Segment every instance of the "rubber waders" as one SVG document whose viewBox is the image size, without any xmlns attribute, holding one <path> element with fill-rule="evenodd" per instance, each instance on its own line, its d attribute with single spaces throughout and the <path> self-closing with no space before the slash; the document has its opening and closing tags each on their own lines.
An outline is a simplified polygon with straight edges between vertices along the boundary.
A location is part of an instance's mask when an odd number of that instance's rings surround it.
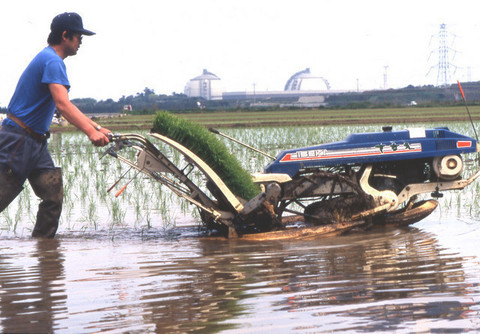
<svg viewBox="0 0 480 334">
<path fill-rule="evenodd" d="M 15 179 L 13 175 L 6 170 L 2 170 L 0 173 L 0 212 L 2 212 L 18 195 L 23 189 L 23 186 L 18 184 Z"/>
<path fill-rule="evenodd" d="M 62 172 L 61 168 L 56 168 L 54 169 L 32 174 L 28 179 L 32 188 L 37 196 L 42 200 L 38 208 L 36 224 L 32 233 L 33 237 L 53 238 L 57 230 L 62 209 L 63 197 L 63 189 Z"/>
</svg>

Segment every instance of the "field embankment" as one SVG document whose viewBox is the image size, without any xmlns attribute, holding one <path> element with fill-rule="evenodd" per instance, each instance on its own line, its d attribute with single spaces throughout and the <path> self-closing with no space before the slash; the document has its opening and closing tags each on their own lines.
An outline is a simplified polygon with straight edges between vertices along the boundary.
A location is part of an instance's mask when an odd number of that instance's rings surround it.
<svg viewBox="0 0 480 334">
<path fill-rule="evenodd" d="M 181 117 L 200 123 L 207 127 L 237 127 L 296 126 L 358 124 L 376 124 L 389 125 L 393 124 L 434 122 L 447 124 L 454 121 L 470 121 L 464 106 L 450 106 L 448 107 L 420 107 L 377 109 L 333 109 L 299 110 L 253 111 L 213 112 L 185 113 L 177 114 Z M 150 129 L 152 127 L 154 115 L 129 115 L 121 117 L 105 117 L 96 120 L 103 126 L 113 131 Z M 472 118 L 475 122 L 480 120 L 480 106 L 473 106 L 469 108 Z M 74 126 L 61 127 L 53 124 L 51 131 L 56 132 L 74 130 Z"/>
</svg>

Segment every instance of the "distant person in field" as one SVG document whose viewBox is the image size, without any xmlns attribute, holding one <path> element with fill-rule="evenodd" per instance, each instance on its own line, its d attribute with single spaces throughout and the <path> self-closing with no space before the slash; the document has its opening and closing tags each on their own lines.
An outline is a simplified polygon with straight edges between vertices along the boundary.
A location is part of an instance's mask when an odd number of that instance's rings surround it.
<svg viewBox="0 0 480 334">
<path fill-rule="evenodd" d="M 68 93 L 70 86 L 63 59 L 76 55 L 84 35 L 91 36 L 94 32 L 84 29 L 82 19 L 77 13 L 64 13 L 56 16 L 52 21 L 46 47 L 29 64 L 21 76 L 8 107 L 8 117 L 3 121 L 0 133 L 0 213 L 8 206 L 22 190 L 24 182 L 28 180 L 34 192 L 41 200 L 38 210 L 36 223 L 32 233 L 33 237 L 53 238 L 57 230 L 63 202 L 63 185 L 61 168 L 55 166 L 48 150 L 49 129 L 56 108 L 65 119 L 87 135 L 91 142 L 96 146 L 104 146 L 108 144 L 110 130 L 103 128 L 89 118 L 70 102 Z"/>
</svg>

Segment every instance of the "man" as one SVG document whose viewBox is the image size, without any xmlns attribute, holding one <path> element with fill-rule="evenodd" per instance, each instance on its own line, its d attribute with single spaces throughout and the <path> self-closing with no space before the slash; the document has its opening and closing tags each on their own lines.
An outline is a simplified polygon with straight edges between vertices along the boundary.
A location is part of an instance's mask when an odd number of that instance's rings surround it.
<svg viewBox="0 0 480 334">
<path fill-rule="evenodd" d="M 66 120 L 85 133 L 95 146 L 106 146 L 109 142 L 108 135 L 111 131 L 101 127 L 86 116 L 70 102 L 68 92 L 70 85 L 63 60 L 76 54 L 82 42 L 82 35 L 95 35 L 92 31 L 84 29 L 81 17 L 75 13 L 64 13 L 56 16 L 51 23 L 51 31 L 48 37 L 48 46 L 37 55 L 27 67 L 20 78 L 13 96 L 8 107 L 8 118 L 3 121 L 0 133 L 0 213 L 17 197 L 27 179 L 35 193 L 41 200 L 38 210 L 36 223 L 32 233 L 34 237 L 53 238 L 57 230 L 63 202 L 63 185 L 61 168 L 55 167 L 47 147 L 48 131 L 56 108 Z"/>
</svg>

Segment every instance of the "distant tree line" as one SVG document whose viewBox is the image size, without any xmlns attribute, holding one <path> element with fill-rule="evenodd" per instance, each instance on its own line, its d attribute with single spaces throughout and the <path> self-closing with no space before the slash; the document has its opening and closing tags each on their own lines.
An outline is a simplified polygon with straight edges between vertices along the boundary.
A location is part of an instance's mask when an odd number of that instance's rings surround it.
<svg viewBox="0 0 480 334">
<path fill-rule="evenodd" d="M 171 96 L 165 95 L 156 95 L 153 89 L 145 88 L 143 92 L 140 92 L 135 95 L 123 96 L 117 101 L 110 99 L 98 101 L 92 98 L 74 99 L 72 101 L 79 109 L 88 114 L 99 113 L 118 113 L 123 112 L 126 106 L 131 106 L 133 110 L 126 110 L 131 113 L 140 110 L 152 110 L 160 108 L 163 109 L 168 106 L 176 108 L 180 107 L 184 108 L 193 103 L 186 98 L 187 97 L 175 93 Z"/>
<path fill-rule="evenodd" d="M 451 105 L 462 103 L 462 98 L 457 83 L 446 87 L 424 86 L 419 87 L 409 86 L 399 89 L 377 90 L 368 91 L 356 93 L 348 93 L 329 96 L 326 100 L 329 107 L 362 108 L 389 107 L 409 106 L 414 105 L 428 106 Z M 462 84 L 463 90 L 470 104 L 480 104 L 480 82 L 470 82 Z"/>
<path fill-rule="evenodd" d="M 197 111 L 205 109 L 207 106 L 213 109 L 221 107 L 223 103 L 218 103 L 218 101 L 207 101 L 198 97 L 189 97 L 184 94 L 171 93 L 173 95 L 159 95 L 155 94 L 154 90 L 146 87 L 143 92 L 140 92 L 135 95 L 123 96 L 117 101 L 111 99 L 98 101 L 92 98 L 74 99 L 72 101 L 79 109 L 88 114 L 99 113 L 115 113 L 126 112 L 130 114 L 135 114 L 152 113 L 158 110 L 165 110 L 181 112 L 182 111 Z"/>
<path fill-rule="evenodd" d="M 156 94 L 153 89 L 147 88 L 135 95 L 123 96 L 117 101 L 110 99 L 98 101 L 92 98 L 73 99 L 72 101 L 79 109 L 88 114 L 102 113 L 119 113 L 124 112 L 135 114 L 153 113 L 159 110 L 166 110 L 174 112 L 194 112 L 224 110 L 263 110 L 278 109 L 280 105 L 296 102 L 297 97 L 290 97 L 268 98 L 269 107 L 261 106 L 261 100 L 256 96 L 256 101 L 250 100 L 209 101 L 199 97 L 189 97 L 184 94 L 173 93 L 170 95 Z M 452 105 L 462 103 L 462 98 L 457 83 L 446 87 L 422 86 L 415 87 L 411 85 L 400 89 L 376 90 L 361 92 L 353 92 L 328 95 L 325 100 L 326 106 L 323 108 L 346 108 L 350 109 L 396 107 L 416 105 L 427 106 Z M 468 82 L 461 85 L 470 105 L 480 104 L 480 82 Z M 0 107 L 0 113 L 6 113 L 6 107 Z M 131 110 L 123 110 L 127 106 L 131 106 Z"/>
</svg>

